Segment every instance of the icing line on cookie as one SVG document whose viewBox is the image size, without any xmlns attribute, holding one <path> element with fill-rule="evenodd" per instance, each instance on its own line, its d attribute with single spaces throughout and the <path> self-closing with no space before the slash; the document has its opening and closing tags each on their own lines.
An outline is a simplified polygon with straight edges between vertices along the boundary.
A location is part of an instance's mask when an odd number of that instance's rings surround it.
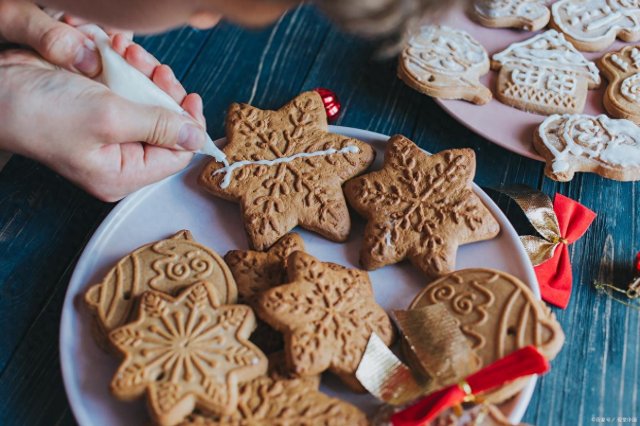
<svg viewBox="0 0 640 426">
<path fill-rule="evenodd" d="M 596 84 L 600 83 L 599 71 L 595 63 L 589 61 L 566 40 L 563 35 L 554 30 L 550 30 L 522 42 L 512 44 L 507 49 L 494 55 L 493 60 L 499 63 L 503 66 L 510 63 L 522 63 L 528 66 L 533 66 L 552 69 L 562 69 L 571 71 L 588 76 Z"/>
<path fill-rule="evenodd" d="M 333 148 L 325 150 L 310 152 L 303 152 L 292 155 L 293 156 L 281 157 L 270 160 L 256 160 L 258 161 L 244 160 L 238 161 L 230 164 L 213 172 L 212 175 L 225 174 L 224 178 L 219 186 L 224 189 L 230 185 L 233 173 L 236 170 L 246 166 L 255 165 L 272 166 L 284 163 L 288 163 L 301 158 L 308 158 L 340 154 L 359 153 L 360 149 L 356 146 L 347 146 L 338 150 Z"/>
<path fill-rule="evenodd" d="M 611 119 L 605 115 L 600 115 L 596 117 L 579 114 L 569 115 L 571 114 L 560 115 L 556 114 L 549 117 L 540 125 L 539 134 L 542 141 L 553 155 L 554 159 L 551 166 L 554 173 L 562 173 L 570 169 L 570 155 L 595 159 L 613 166 L 640 166 L 640 128 L 630 121 L 622 119 L 617 120 Z M 565 149 L 557 149 L 547 136 L 552 132 L 547 127 L 552 123 L 560 122 L 556 126 L 560 131 L 555 133 Z"/>
<path fill-rule="evenodd" d="M 573 0 L 561 0 L 552 5 L 552 14 L 555 24 L 566 34 L 576 40 L 596 43 L 604 39 L 612 32 L 618 32 L 624 29 L 634 32 L 640 31 L 640 8 L 626 6 L 615 0 L 609 2 L 605 0 L 582 1 L 579 5 Z M 628 20 L 632 23 L 631 27 L 620 24 L 623 20 Z M 598 32 L 589 36 L 588 32 Z M 602 32 L 603 27 L 607 29 Z"/>
</svg>

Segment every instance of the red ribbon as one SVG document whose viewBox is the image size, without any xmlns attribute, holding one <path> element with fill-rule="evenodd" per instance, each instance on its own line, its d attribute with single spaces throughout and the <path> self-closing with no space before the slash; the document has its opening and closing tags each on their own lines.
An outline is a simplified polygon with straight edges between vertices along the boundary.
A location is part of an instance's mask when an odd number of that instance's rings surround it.
<svg viewBox="0 0 640 426">
<path fill-rule="evenodd" d="M 583 236 L 597 215 L 589 209 L 577 202 L 560 194 L 556 194 L 553 207 L 557 217 L 561 236 L 561 244 L 556 248 L 552 258 L 534 268 L 539 283 L 542 299 L 549 303 L 562 308 L 566 308 L 569 302 L 572 286 L 572 269 L 569 256 L 568 245 L 573 243 Z"/>
<path fill-rule="evenodd" d="M 445 410 L 463 403 L 473 400 L 474 396 L 491 390 L 522 377 L 537 374 L 542 374 L 548 371 L 550 367 L 546 358 L 533 346 L 527 346 L 501 359 L 468 377 L 461 384 L 453 385 L 431 394 L 405 409 L 394 414 L 391 418 L 392 426 L 426 426 Z"/>
</svg>

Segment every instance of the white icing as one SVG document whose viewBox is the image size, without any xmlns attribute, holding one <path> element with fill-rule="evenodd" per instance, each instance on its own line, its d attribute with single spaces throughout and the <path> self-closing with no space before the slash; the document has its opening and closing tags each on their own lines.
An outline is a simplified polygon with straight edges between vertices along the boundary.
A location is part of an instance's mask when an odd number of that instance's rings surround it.
<svg viewBox="0 0 640 426">
<path fill-rule="evenodd" d="M 633 62 L 634 67 L 639 68 L 640 68 L 640 51 L 639 49 L 634 47 L 633 49 L 632 47 L 631 53 L 630 55 Z"/>
<path fill-rule="evenodd" d="M 86 25 L 79 28 L 92 38 L 100 54 L 102 62 L 102 72 L 94 79 L 104 84 L 117 94 L 133 102 L 146 105 L 162 107 L 178 113 L 186 113 L 178 103 L 143 74 L 127 63 L 127 61 L 112 48 L 110 37 L 102 29 L 95 25 Z M 209 136 L 205 134 L 207 141 L 201 152 L 210 156 L 227 165 L 225 154 L 217 148 Z"/>
<path fill-rule="evenodd" d="M 611 56 L 611 61 L 623 71 L 627 71 L 629 69 L 629 65 L 628 62 L 621 58 L 618 54 L 615 54 Z"/>
<path fill-rule="evenodd" d="M 612 32 L 616 33 L 623 29 L 627 29 L 631 32 L 640 32 L 640 9 L 636 1 L 616 0 L 560 0 L 552 5 L 552 18 L 560 30 L 575 40 L 597 43 L 605 41 Z"/>
<path fill-rule="evenodd" d="M 549 116 L 539 127 L 539 136 L 544 144 L 554 156 L 552 163 L 552 169 L 556 174 L 568 171 L 572 162 L 572 156 L 595 161 L 611 166 L 630 167 L 640 167 L 640 128 L 630 121 L 610 119 L 605 114 L 596 117 L 578 114 L 574 115 L 565 114 Z"/>
<path fill-rule="evenodd" d="M 519 18 L 533 21 L 545 17 L 547 10 L 545 0 L 475 0 L 474 7 L 476 12 L 482 16 L 493 19 L 508 18 L 514 19 Z"/>
<path fill-rule="evenodd" d="M 545 67 L 529 66 L 525 68 L 518 64 L 512 71 L 510 75 L 510 79 L 512 83 L 521 87 L 530 87 L 542 91 L 549 91 L 557 94 L 563 96 L 567 95 L 572 96 L 576 94 L 578 83 L 575 73 L 564 71 L 566 70 L 553 70 Z"/>
<path fill-rule="evenodd" d="M 465 82 L 469 85 L 474 85 L 467 81 L 465 74 L 471 71 L 479 73 L 488 68 L 489 60 L 485 49 L 465 32 L 444 26 L 432 26 L 426 25 L 421 27 L 419 32 L 410 38 L 404 51 L 404 62 L 407 69 L 420 81 L 429 80 L 429 84 L 436 85 L 440 83 L 429 78 L 434 74 L 438 74 L 450 77 Z M 444 83 L 445 86 L 452 83 Z"/>
<path fill-rule="evenodd" d="M 630 102 L 635 103 L 640 103 L 640 73 L 636 73 L 626 78 L 622 83 L 621 88 L 621 92 L 622 96 Z"/>
<path fill-rule="evenodd" d="M 503 66 L 509 64 L 517 64 L 524 65 L 520 68 L 536 67 L 540 70 L 547 70 L 551 73 L 555 73 L 559 70 L 569 71 L 585 76 L 595 85 L 600 83 L 599 71 L 595 63 L 589 61 L 566 40 L 563 35 L 554 30 L 550 30 L 522 42 L 513 44 L 503 51 L 494 55 L 492 59 Z"/>
<path fill-rule="evenodd" d="M 338 150 L 333 148 L 325 150 L 310 152 L 302 152 L 290 156 L 277 158 L 270 160 L 259 160 L 255 161 L 247 160 L 238 161 L 230 164 L 213 172 L 213 176 L 224 173 L 225 175 L 220 185 L 221 188 L 225 189 L 230 185 L 234 171 L 243 167 L 252 165 L 271 166 L 285 163 L 289 163 L 297 159 L 342 154 L 355 153 L 359 153 L 360 149 L 356 146 L 347 146 Z"/>
</svg>

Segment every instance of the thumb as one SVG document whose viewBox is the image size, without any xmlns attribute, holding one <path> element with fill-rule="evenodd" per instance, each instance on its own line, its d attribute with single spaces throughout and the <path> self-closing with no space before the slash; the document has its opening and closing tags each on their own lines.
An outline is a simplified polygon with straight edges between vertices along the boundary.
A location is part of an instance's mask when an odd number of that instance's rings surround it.
<svg viewBox="0 0 640 426">
<path fill-rule="evenodd" d="M 204 147 L 206 131 L 200 124 L 187 113 L 182 114 L 174 112 L 165 108 L 134 103 L 119 97 L 112 107 L 117 108 L 116 117 L 113 124 L 117 126 L 119 136 L 115 142 L 119 143 L 132 141 L 143 142 L 153 145 L 185 151 L 196 151 Z"/>
<path fill-rule="evenodd" d="M 0 31 L 6 40 L 15 43 L 28 46 L 35 50 L 44 58 L 53 64 L 75 72 L 79 72 L 90 77 L 96 76 L 100 72 L 101 66 L 100 57 L 92 41 L 85 35 L 71 26 L 54 19 L 31 2 L 10 0 L 3 3 L 0 12 Z"/>
</svg>

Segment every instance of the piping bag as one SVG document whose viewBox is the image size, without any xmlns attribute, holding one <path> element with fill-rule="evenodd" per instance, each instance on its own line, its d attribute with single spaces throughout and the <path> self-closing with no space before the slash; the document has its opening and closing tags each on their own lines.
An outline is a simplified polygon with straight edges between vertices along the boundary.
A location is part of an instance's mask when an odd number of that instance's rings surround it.
<svg viewBox="0 0 640 426">
<path fill-rule="evenodd" d="M 146 76 L 126 62 L 126 60 L 113 49 L 110 37 L 98 26 L 91 24 L 79 27 L 78 29 L 92 38 L 102 59 L 102 72 L 94 80 L 104 84 L 118 95 L 130 101 L 145 105 L 162 107 L 183 114 L 188 114 L 176 101 L 158 87 Z M 225 154 L 217 147 L 205 131 L 206 141 L 204 147 L 198 152 L 212 157 L 217 161 L 228 165 Z"/>
</svg>

